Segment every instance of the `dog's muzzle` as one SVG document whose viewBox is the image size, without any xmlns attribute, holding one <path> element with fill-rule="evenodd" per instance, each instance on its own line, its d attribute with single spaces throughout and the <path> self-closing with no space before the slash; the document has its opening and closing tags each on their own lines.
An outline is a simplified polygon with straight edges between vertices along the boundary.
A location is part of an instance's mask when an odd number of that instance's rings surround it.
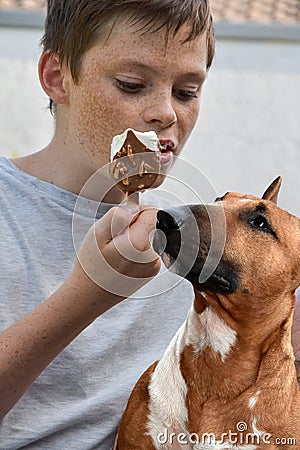
<svg viewBox="0 0 300 450">
<path fill-rule="evenodd" d="M 169 270 L 185 278 L 191 282 L 197 290 L 202 290 L 205 288 L 221 293 L 229 293 L 235 291 L 238 286 L 238 271 L 236 267 L 223 256 L 223 242 L 224 230 L 222 231 L 218 225 L 219 220 L 215 220 L 215 246 L 219 251 L 213 251 L 211 257 L 210 254 L 212 239 L 212 222 L 216 217 L 216 206 L 213 214 L 208 205 L 192 205 L 158 211 L 157 216 L 156 230 L 154 236 L 153 245 L 154 251 L 160 255 Z M 208 275 L 203 277 L 205 270 Z"/>
</svg>

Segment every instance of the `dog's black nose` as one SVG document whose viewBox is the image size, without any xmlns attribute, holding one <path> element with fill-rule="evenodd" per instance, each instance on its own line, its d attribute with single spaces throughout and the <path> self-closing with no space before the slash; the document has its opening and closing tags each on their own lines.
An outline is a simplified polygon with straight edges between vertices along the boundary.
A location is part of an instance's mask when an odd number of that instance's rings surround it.
<svg viewBox="0 0 300 450">
<path fill-rule="evenodd" d="M 157 219 L 156 228 L 162 231 L 173 230 L 178 230 L 180 227 L 180 225 L 177 221 L 175 217 L 172 213 L 165 210 L 159 210 L 157 214 Z"/>
<path fill-rule="evenodd" d="M 170 210 L 158 210 L 157 217 L 156 230 L 154 235 L 153 246 L 155 252 L 161 255 L 165 252 L 169 253 L 170 251 L 169 245 L 174 246 L 174 238 L 176 242 L 180 242 L 180 235 L 178 239 L 178 233 L 180 233 L 180 217 L 174 208 L 174 210 L 168 209 Z"/>
</svg>

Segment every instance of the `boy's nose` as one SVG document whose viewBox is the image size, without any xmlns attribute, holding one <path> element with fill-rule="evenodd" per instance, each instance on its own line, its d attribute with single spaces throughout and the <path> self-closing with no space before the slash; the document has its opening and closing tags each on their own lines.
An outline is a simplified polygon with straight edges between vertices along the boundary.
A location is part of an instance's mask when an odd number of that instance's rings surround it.
<svg viewBox="0 0 300 450">
<path fill-rule="evenodd" d="M 173 124 L 177 122 L 177 116 L 172 104 L 172 99 L 161 95 L 147 106 L 144 111 L 144 118 L 145 122 L 156 125 L 161 128 L 167 128 Z"/>
</svg>

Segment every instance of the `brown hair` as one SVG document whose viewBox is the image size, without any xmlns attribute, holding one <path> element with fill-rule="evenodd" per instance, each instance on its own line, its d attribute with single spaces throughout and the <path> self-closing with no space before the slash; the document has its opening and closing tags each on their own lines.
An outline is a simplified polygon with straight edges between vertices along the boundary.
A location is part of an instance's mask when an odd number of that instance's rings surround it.
<svg viewBox="0 0 300 450">
<path fill-rule="evenodd" d="M 166 39 L 171 34 L 175 35 L 184 24 L 190 24 L 190 33 L 185 41 L 189 41 L 206 32 L 207 46 L 207 71 L 213 62 L 215 44 L 212 18 L 210 9 L 209 0 L 47 0 L 47 16 L 45 24 L 45 31 L 41 41 L 44 51 L 48 50 L 59 55 L 60 61 L 66 63 L 71 73 L 74 83 L 78 82 L 79 76 L 81 59 L 84 53 L 89 49 L 102 33 L 108 33 L 115 21 L 120 17 L 125 16 L 134 24 L 141 24 L 141 31 L 154 32 L 166 27 Z M 50 99 L 50 110 L 53 102 Z"/>
</svg>

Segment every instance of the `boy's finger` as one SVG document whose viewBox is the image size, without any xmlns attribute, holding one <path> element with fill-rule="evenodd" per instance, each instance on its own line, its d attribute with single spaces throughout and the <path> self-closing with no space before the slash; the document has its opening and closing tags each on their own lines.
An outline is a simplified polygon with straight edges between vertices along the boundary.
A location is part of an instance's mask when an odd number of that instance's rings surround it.
<svg viewBox="0 0 300 450">
<path fill-rule="evenodd" d="M 109 210 L 95 225 L 95 231 L 97 242 L 109 242 L 116 236 L 124 231 L 130 224 L 135 219 L 139 212 L 139 205 L 129 204 L 131 205 L 123 205 L 118 207 L 114 207 Z"/>
</svg>

